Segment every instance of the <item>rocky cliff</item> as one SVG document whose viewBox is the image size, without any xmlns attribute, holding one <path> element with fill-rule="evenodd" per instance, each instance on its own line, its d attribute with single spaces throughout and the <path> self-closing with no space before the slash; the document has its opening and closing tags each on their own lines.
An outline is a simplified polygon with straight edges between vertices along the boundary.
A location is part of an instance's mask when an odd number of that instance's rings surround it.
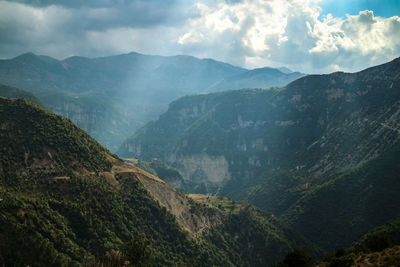
<svg viewBox="0 0 400 267">
<path fill-rule="evenodd" d="M 342 202 L 334 196 L 339 196 L 339 190 L 325 199 L 320 188 L 334 188 L 334 180 L 345 175 L 347 184 L 353 176 L 367 181 L 356 181 L 349 193 L 354 195 L 357 190 L 367 190 L 367 185 L 373 186 L 371 170 L 367 165 L 387 157 L 387 153 L 398 144 L 400 136 L 400 58 L 391 62 L 356 73 L 334 73 L 327 75 L 310 75 L 297 80 L 285 87 L 265 90 L 241 90 L 182 98 L 170 104 L 169 110 L 156 121 L 145 126 L 123 144 L 119 151 L 120 155 L 143 158 L 147 160 L 156 157 L 181 170 L 184 179 L 196 183 L 191 187 L 192 192 L 211 194 L 224 194 L 237 199 L 246 199 L 260 207 L 280 215 L 291 214 L 298 219 L 287 219 L 302 230 L 311 225 L 309 216 L 301 216 L 304 207 L 312 207 L 316 204 L 314 196 L 320 192 L 320 196 L 332 205 Z M 311 240 L 317 226 L 320 244 L 324 243 L 322 232 L 328 233 L 335 228 L 334 224 L 325 229 L 315 217 L 307 235 Z M 353 216 L 355 228 L 365 226 L 364 230 L 378 224 L 365 214 L 357 219 Z M 390 171 L 387 182 L 397 188 L 395 171 Z M 347 173 L 357 171 L 361 168 L 368 168 L 369 176 Z M 384 220 L 400 211 L 384 209 L 388 212 L 379 217 Z M 328 237 L 323 247 L 330 249 L 336 246 Z M 381 206 L 392 206 L 388 196 L 381 202 Z M 398 161 L 391 153 L 393 167 L 397 169 Z M 314 199 L 306 204 L 294 204 L 303 199 Z M 349 234 L 344 223 L 337 230 Z M 342 210 L 338 207 L 331 216 L 338 216 Z M 365 198 L 373 202 L 375 193 Z M 360 234 L 353 231 L 350 240 Z M 363 205 L 361 209 L 369 209 L 373 206 Z M 301 225 L 294 222 L 301 217 Z M 345 244 L 339 242 L 341 246 L 348 245 L 348 238 Z M 376 192 L 385 191 L 380 186 Z M 323 212 L 330 210 L 326 206 Z M 350 201 L 349 194 L 345 201 Z M 371 209 L 367 214 L 374 214 Z"/>
</svg>

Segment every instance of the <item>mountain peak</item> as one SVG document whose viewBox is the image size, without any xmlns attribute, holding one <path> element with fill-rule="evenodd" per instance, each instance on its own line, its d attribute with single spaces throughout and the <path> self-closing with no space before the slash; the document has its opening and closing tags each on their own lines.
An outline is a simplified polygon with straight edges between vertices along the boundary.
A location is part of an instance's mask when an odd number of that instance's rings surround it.
<svg viewBox="0 0 400 267">
<path fill-rule="evenodd" d="M 49 68 L 57 68 L 56 66 L 59 62 L 58 60 L 49 56 L 39 55 L 37 55 L 31 52 L 29 52 L 20 55 L 16 57 L 12 58 L 12 60 L 26 63 L 35 64 L 42 64 L 52 66 Z"/>
<path fill-rule="evenodd" d="M 38 56 L 32 52 L 29 52 L 22 54 L 11 59 L 14 60 L 31 60 L 37 58 L 38 58 Z"/>
</svg>

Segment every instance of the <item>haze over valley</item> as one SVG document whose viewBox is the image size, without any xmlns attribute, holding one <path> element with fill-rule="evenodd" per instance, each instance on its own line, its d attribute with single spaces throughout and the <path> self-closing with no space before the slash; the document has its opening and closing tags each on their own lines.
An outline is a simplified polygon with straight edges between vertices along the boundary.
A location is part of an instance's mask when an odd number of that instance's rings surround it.
<svg viewBox="0 0 400 267">
<path fill-rule="evenodd" d="M 200 59 L 189 56 L 177 56 L 171 57 L 149 56 L 132 52 L 132 53 L 100 58 L 71 57 L 61 61 L 47 56 L 39 56 L 32 53 L 27 53 L 9 60 L 0 60 L 0 83 L 26 89 L 35 94 L 52 111 L 67 117 L 94 137 L 101 143 L 111 150 L 116 151 L 124 140 L 129 137 L 141 126 L 147 122 L 155 119 L 166 110 L 170 102 L 182 96 L 187 95 L 258 86 L 262 88 L 274 86 L 282 86 L 304 75 L 300 73 L 269 68 L 249 70 L 210 59 Z"/>
</svg>

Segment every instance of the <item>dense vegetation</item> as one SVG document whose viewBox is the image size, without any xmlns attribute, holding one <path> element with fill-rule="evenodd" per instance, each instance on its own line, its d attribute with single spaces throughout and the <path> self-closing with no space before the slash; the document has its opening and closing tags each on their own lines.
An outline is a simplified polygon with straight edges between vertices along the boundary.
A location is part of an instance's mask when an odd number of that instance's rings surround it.
<svg viewBox="0 0 400 267">
<path fill-rule="evenodd" d="M 67 119 L 57 116 L 23 100 L 11 100 L 2 98 L 0 109 L 2 128 L 0 141 L 1 145 L 1 225 L 8 226 L 1 228 L 0 258 L 7 266 L 28 264 L 39 265 L 56 265 L 81 263 L 93 257 L 102 257 L 111 249 L 117 250 L 126 242 L 143 232 L 150 241 L 157 264 L 167 265 L 189 259 L 202 254 L 201 248 L 194 244 L 179 227 L 174 217 L 158 204 L 136 180 L 117 177 L 122 186 L 120 191 L 114 190 L 98 172 L 111 169 L 111 163 L 105 157 L 110 156 L 101 146 Z M 75 170 L 82 175 L 75 175 Z"/>
<path fill-rule="evenodd" d="M 193 195 L 196 200 L 216 208 L 224 214 L 223 223 L 211 230 L 209 234 L 205 236 L 206 240 L 218 247 L 223 247 L 230 257 L 234 257 L 234 262 L 244 261 L 249 263 L 249 266 L 267 266 L 281 259 L 282 253 L 277 254 L 276 248 L 281 247 L 286 247 L 285 252 L 289 252 L 298 246 L 304 246 L 315 256 L 321 256 L 321 250 L 285 225 L 272 214 L 260 210 L 248 203 L 231 201 L 229 198 L 211 196 Z"/>
<path fill-rule="evenodd" d="M 85 170 L 91 172 L 96 172 L 110 169 L 112 164 L 106 159 L 107 151 L 96 142 L 86 133 L 73 124 L 67 119 L 47 111 L 34 104 L 29 103 L 26 99 L 17 99 L 13 100 L 5 98 L 0 98 L 0 120 L 1 124 L 0 141 L 1 146 L 0 153 L 0 157 L 1 163 L 0 174 L 3 178 L 3 182 L 7 182 L 11 183 L 22 175 L 26 175 L 35 174 L 36 170 L 42 173 L 51 173 L 55 175 L 61 175 L 72 170 L 79 171 Z"/>
<path fill-rule="evenodd" d="M 186 261 L 197 261 L 200 256 L 204 266 L 219 262 L 219 259 L 228 260 L 220 254 L 218 250 L 210 252 L 208 247 L 202 248 L 201 244 L 197 245 L 191 241 L 185 233 L 180 229 L 173 216 L 155 202 L 136 181 L 122 181 L 122 192 L 113 191 L 105 181 L 91 177 L 71 177 L 68 181 L 41 183 L 37 184 L 34 192 L 29 188 L 17 191 L 7 186 L 7 192 L 2 194 L 0 224 L 7 226 L 0 230 L 1 239 L 0 260 L 8 266 L 13 264 L 54 265 L 60 265 L 68 263 L 84 263 L 94 257 L 102 258 L 108 251 L 121 249 L 123 244 L 143 233 L 151 243 L 151 252 L 156 265 L 167 265 L 182 264 Z"/>
</svg>

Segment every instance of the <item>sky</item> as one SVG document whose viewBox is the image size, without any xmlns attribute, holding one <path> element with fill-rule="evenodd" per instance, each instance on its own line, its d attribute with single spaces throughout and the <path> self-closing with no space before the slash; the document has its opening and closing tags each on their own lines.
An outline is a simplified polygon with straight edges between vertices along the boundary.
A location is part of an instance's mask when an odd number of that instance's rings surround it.
<svg viewBox="0 0 400 267">
<path fill-rule="evenodd" d="M 202 58 L 211 58 L 247 68 L 285 66 L 291 69 L 307 73 L 327 73 L 335 71 L 357 71 L 375 65 L 384 63 L 400 56 L 400 0 L 129 0 L 24 0 L 4 1 L 0 0 L 0 58 L 11 58 L 27 52 L 63 59 L 74 55 L 92 57 L 106 56 L 132 52 L 155 55 L 190 55 Z"/>
</svg>

